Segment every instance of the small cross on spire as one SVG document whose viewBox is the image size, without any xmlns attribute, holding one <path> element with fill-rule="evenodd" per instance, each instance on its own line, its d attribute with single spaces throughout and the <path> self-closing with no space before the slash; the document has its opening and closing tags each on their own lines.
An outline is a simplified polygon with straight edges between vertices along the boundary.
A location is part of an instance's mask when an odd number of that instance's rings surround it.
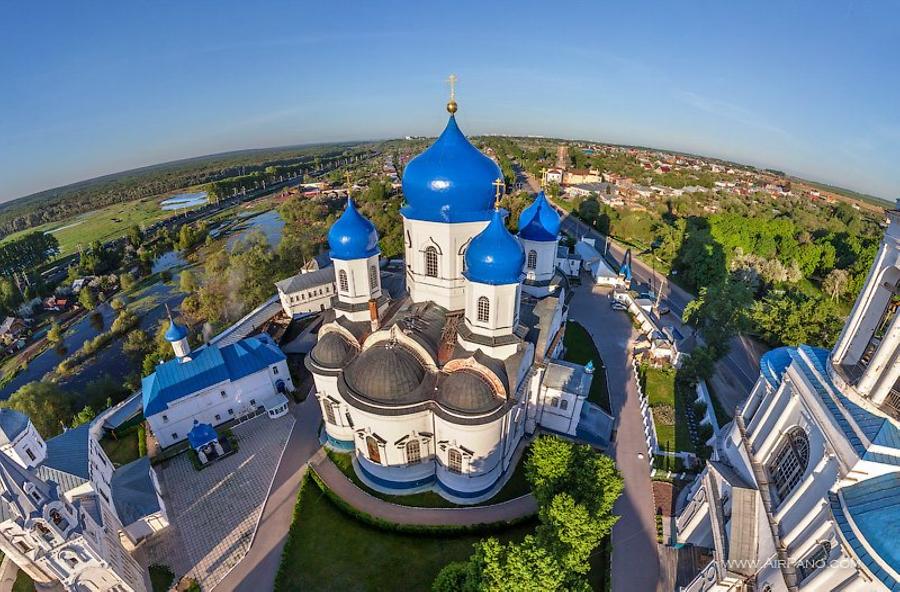
<svg viewBox="0 0 900 592">
<path fill-rule="evenodd" d="M 506 186 L 502 179 L 499 177 L 492 183 L 495 188 L 495 208 L 499 208 L 503 188 Z"/>
<path fill-rule="evenodd" d="M 456 112 L 458 107 L 457 103 L 455 99 L 455 86 L 458 79 L 455 74 L 451 74 L 447 79 L 449 83 L 450 87 L 450 98 L 447 104 L 447 111 L 452 115 Z"/>
<path fill-rule="evenodd" d="M 346 170 L 345 175 L 346 182 L 347 188 L 347 193 L 348 199 L 351 195 L 352 187 L 352 176 L 350 172 Z"/>
</svg>

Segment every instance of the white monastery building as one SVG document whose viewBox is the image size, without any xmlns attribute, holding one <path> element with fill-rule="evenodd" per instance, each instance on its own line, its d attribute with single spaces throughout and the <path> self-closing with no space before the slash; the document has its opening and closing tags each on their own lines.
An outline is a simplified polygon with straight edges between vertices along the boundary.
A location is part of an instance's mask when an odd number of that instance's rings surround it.
<svg viewBox="0 0 900 592">
<path fill-rule="evenodd" d="M 779 348 L 765 354 L 761 361 L 761 376 L 732 423 L 715 440 L 713 457 L 692 487 L 677 520 L 678 541 L 712 549 L 713 559 L 685 590 L 832 591 L 900 591 L 900 365 L 900 311 L 900 209 L 889 211 L 889 226 L 864 287 L 833 351 L 805 346 Z"/>
<path fill-rule="evenodd" d="M 401 209 L 405 242 L 405 293 L 397 300 L 382 292 L 377 231 L 349 198 L 346 210 L 329 231 L 328 237 L 337 283 L 337 296 L 319 331 L 317 343 L 305 360 L 313 375 L 330 447 L 354 452 L 354 467 L 361 479 L 376 490 L 400 494 L 432 489 L 457 503 L 476 503 L 492 496 L 503 485 L 522 449 L 523 438 L 541 427 L 543 416 L 554 421 L 542 428 L 606 447 L 611 433 L 611 418 L 587 400 L 591 372 L 553 359 L 560 354 L 567 310 L 565 280 L 556 267 L 560 219 L 541 194 L 519 217 L 519 237 L 510 234 L 504 223 L 507 213 L 496 205 L 502 184 L 499 167 L 464 138 L 455 120 L 456 103 L 451 99 L 447 126 L 435 143 L 406 166 L 402 181 L 406 205 Z"/>
</svg>

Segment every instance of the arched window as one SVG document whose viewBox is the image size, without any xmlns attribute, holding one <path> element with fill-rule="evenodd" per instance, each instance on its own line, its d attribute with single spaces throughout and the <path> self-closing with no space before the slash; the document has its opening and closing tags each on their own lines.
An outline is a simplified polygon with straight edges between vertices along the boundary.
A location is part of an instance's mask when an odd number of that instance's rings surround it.
<svg viewBox="0 0 900 592">
<path fill-rule="evenodd" d="M 805 432 L 800 427 L 795 427 L 787 433 L 780 447 L 769 464 L 768 469 L 774 486 L 780 500 L 784 500 L 794 489 L 799 483 L 806 470 L 809 460 L 809 442 Z"/>
<path fill-rule="evenodd" d="M 455 449 L 450 449 L 448 453 L 448 467 L 450 471 L 454 473 L 461 474 L 462 472 L 462 456 L 459 450 Z"/>
<path fill-rule="evenodd" d="M 381 459 L 379 446 L 377 440 L 372 436 L 367 436 L 366 440 L 368 457 L 373 463 L 381 464 Z"/>
<path fill-rule="evenodd" d="M 331 403 L 327 401 L 323 401 L 323 405 L 325 412 L 326 417 L 326 421 L 331 424 L 336 424 L 336 419 L 333 407 Z"/>
<path fill-rule="evenodd" d="M 349 290 L 348 278 L 345 270 L 340 270 L 338 275 L 339 279 L 340 290 L 343 292 L 348 292 Z"/>
<path fill-rule="evenodd" d="M 484 296 L 480 296 L 477 301 L 477 320 L 480 322 L 488 322 L 490 314 L 490 303 L 488 298 Z"/>
<path fill-rule="evenodd" d="M 438 277 L 438 256 L 437 249 L 432 246 L 428 246 L 425 250 L 425 275 L 429 277 Z"/>
<path fill-rule="evenodd" d="M 375 291 L 378 287 L 378 269 L 376 265 L 371 265 L 369 268 L 369 279 L 370 291 Z"/>
<path fill-rule="evenodd" d="M 409 441 L 406 445 L 406 455 L 408 464 L 413 464 L 421 462 L 421 450 L 419 441 L 415 439 Z"/>
<path fill-rule="evenodd" d="M 527 258 L 527 269 L 535 269 L 537 261 L 537 255 L 536 251 L 532 249 L 528 251 Z"/>
</svg>

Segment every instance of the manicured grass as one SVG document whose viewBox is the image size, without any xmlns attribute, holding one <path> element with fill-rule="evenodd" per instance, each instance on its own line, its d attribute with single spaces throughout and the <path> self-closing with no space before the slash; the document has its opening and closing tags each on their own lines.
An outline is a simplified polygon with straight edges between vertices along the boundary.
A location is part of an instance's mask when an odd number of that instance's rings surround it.
<svg viewBox="0 0 900 592">
<path fill-rule="evenodd" d="M 481 539 L 481 535 L 447 535 L 409 534 L 385 531 L 362 523 L 345 514 L 330 502 L 313 482 L 307 480 L 301 491 L 274 589 L 279 592 L 299 591 L 306 592 L 330 591 L 355 592 L 427 591 L 438 572 L 447 563 L 464 560 L 472 554 L 472 545 Z M 494 535 L 504 541 L 519 540 L 532 531 L 533 526 L 529 524 L 509 528 Z"/>
<path fill-rule="evenodd" d="M 352 467 L 352 455 L 348 453 L 339 453 L 328 449 L 327 453 L 329 457 L 343 473 L 361 489 L 373 496 L 386 501 L 400 505 L 415 507 L 446 508 L 461 507 L 445 499 L 435 492 L 431 491 L 407 495 L 389 495 L 378 492 L 370 488 L 361 481 Z M 530 488 L 525 476 L 524 463 L 525 453 L 507 482 L 498 493 L 491 499 L 476 505 L 491 505 L 519 497 L 529 492 Z"/>
<path fill-rule="evenodd" d="M 73 218 L 46 224 L 24 231 L 9 235 L 4 242 L 33 231 L 52 232 L 59 242 L 61 257 L 78 251 L 78 244 L 85 248 L 94 240 L 105 241 L 122 236 L 134 224 L 147 225 L 172 216 L 174 212 L 162 210 L 159 205 L 161 198 L 149 198 L 114 204 L 101 209 L 79 215 Z"/>
<path fill-rule="evenodd" d="M 579 323 L 572 321 L 567 321 L 564 339 L 565 352 L 564 359 L 569 362 L 586 365 L 589 361 L 593 361 L 595 369 L 588 400 L 602 407 L 606 411 L 610 413 L 611 409 L 606 377 L 605 366 L 588 331 Z"/>
<path fill-rule="evenodd" d="M 119 432 L 117 439 L 108 435 L 101 439 L 100 443 L 104 451 L 112 462 L 118 467 L 136 460 L 140 457 L 139 433 L 139 426 L 136 425 Z"/>
<path fill-rule="evenodd" d="M 167 592 L 172 584 L 175 578 L 174 574 L 171 569 L 166 566 L 158 565 L 151 565 L 149 569 L 150 576 L 153 592 Z"/>
<path fill-rule="evenodd" d="M 675 370 L 667 368 L 663 369 L 645 365 L 641 367 L 640 372 L 641 383 L 653 413 L 658 443 L 661 448 L 671 451 L 686 451 L 693 452 L 695 448 L 691 439 L 684 407 L 683 397 L 676 396 L 675 381 Z"/>
</svg>

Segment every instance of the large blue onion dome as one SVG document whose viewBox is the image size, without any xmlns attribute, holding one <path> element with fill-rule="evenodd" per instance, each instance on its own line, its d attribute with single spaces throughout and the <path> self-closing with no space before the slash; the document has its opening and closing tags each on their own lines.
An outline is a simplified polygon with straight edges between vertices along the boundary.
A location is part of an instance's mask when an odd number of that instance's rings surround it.
<svg viewBox="0 0 900 592">
<path fill-rule="evenodd" d="M 465 270 L 464 275 L 469 281 L 494 285 L 510 284 L 519 282 L 525 258 L 524 251 L 520 243 L 504 226 L 505 211 L 497 208 L 486 228 L 472 240 L 465 253 Z"/>
<path fill-rule="evenodd" d="M 548 201 L 543 191 L 540 191 L 532 204 L 521 213 L 518 220 L 518 236 L 526 240 L 539 241 L 557 241 L 560 228 L 560 216 Z"/>
<path fill-rule="evenodd" d="M 493 182 L 503 176 L 497 164 L 471 144 L 458 127 L 455 118 L 452 114 L 442 134 L 428 149 L 409 162 L 403 173 L 402 186 L 406 202 L 402 212 L 405 217 L 417 220 L 440 222 L 467 222 L 488 220 L 495 198 Z"/>
<path fill-rule="evenodd" d="M 348 197 L 347 205 L 344 212 L 340 217 L 330 228 L 327 237 L 330 248 L 331 259 L 348 260 L 368 258 L 379 253 L 378 243 L 379 239 L 375 226 L 358 211 L 352 199 Z"/>
<path fill-rule="evenodd" d="M 164 335 L 165 340 L 171 343 L 177 342 L 188 336 L 187 328 L 183 325 L 176 323 L 170 314 L 170 319 L 169 326 Z"/>
</svg>

